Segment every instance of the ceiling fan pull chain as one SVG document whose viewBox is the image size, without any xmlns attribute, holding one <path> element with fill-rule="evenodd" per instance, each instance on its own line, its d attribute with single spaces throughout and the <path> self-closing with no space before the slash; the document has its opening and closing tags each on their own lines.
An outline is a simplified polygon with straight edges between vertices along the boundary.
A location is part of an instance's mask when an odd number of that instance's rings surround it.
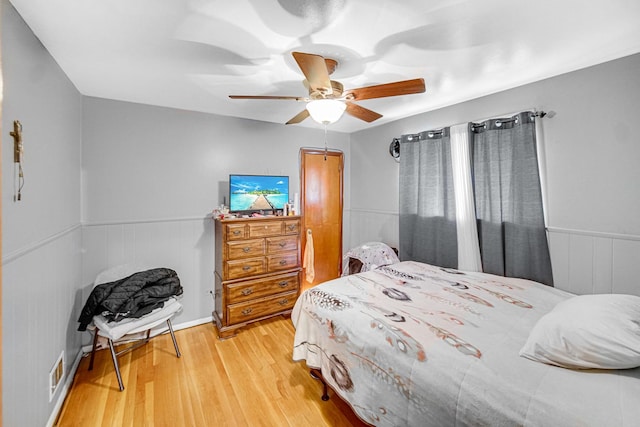
<svg viewBox="0 0 640 427">
<path fill-rule="evenodd" d="M 327 145 L 327 125 L 325 122 L 324 127 L 324 138 L 325 146 L 324 161 L 328 160 L 327 159 L 327 154 L 328 150 Z"/>
</svg>

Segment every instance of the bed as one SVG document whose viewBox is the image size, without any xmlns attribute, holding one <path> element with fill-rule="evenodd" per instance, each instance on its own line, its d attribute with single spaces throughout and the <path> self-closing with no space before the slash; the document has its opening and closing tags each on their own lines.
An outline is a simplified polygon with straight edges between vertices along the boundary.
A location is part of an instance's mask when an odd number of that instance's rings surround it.
<svg viewBox="0 0 640 427">
<path fill-rule="evenodd" d="M 636 426 L 640 424 L 640 368 L 610 369 L 612 354 L 619 350 L 631 365 L 640 366 L 640 304 L 619 294 L 603 315 L 579 297 L 532 281 L 448 269 L 410 261 L 380 267 L 374 270 L 336 279 L 307 290 L 298 299 L 291 315 L 296 330 L 293 348 L 293 359 L 319 371 L 324 381 L 368 424 L 384 426 L 447 426 L 452 425 L 508 426 L 515 425 L 546 426 Z M 569 349 L 566 360 L 550 361 L 543 358 L 553 356 L 553 349 L 544 346 L 545 339 L 567 346 L 579 340 L 565 330 L 572 327 L 587 344 L 603 339 L 612 349 L 604 352 L 609 359 L 597 360 L 598 350 L 586 349 L 581 353 Z M 630 333 L 619 339 L 625 345 L 611 344 L 610 332 L 598 330 L 608 315 L 613 321 L 614 334 Z M 608 369 L 586 369 L 591 362 Z M 557 329 L 543 329 L 546 319 Z M 569 309 L 558 309 L 571 303 Z M 627 321 L 621 326 L 614 323 Z"/>
</svg>

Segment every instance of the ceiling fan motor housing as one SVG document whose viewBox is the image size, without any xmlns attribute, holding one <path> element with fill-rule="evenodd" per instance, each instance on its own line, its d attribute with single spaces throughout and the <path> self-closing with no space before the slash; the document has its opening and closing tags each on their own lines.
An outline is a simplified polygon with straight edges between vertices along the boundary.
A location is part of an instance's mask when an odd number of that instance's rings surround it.
<svg viewBox="0 0 640 427">
<path fill-rule="evenodd" d="M 334 99 L 342 97 L 344 89 L 344 85 L 339 82 L 334 80 L 330 80 L 332 92 L 330 93 L 326 90 L 320 89 L 315 91 L 309 90 L 309 97 L 314 100 L 321 99 Z"/>
</svg>

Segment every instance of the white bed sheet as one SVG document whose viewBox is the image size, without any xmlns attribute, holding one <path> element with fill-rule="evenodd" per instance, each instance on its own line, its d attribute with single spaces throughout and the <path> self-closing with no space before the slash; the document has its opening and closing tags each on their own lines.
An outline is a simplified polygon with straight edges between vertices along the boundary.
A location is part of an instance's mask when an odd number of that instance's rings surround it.
<svg viewBox="0 0 640 427">
<path fill-rule="evenodd" d="M 292 312 L 292 320 L 296 329 L 293 353 L 294 361 L 305 360 L 309 367 L 320 368 L 326 381 L 368 423 L 383 426 L 444 426 L 463 425 L 486 426 L 637 426 L 640 422 L 640 369 L 578 371 L 547 365 L 517 356 L 530 331 L 538 319 L 571 294 L 530 281 L 476 273 L 465 273 L 414 262 L 403 262 L 356 275 L 343 277 L 305 291 L 298 300 Z"/>
</svg>

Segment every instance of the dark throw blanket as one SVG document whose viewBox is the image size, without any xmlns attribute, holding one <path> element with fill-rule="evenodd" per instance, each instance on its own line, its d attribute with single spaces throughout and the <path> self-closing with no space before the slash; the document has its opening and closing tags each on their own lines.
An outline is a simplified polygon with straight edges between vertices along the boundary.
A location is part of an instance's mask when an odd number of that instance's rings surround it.
<svg viewBox="0 0 640 427">
<path fill-rule="evenodd" d="M 83 308 L 79 320 L 80 324 L 77 331 L 85 331 L 94 316 L 102 313 L 109 321 L 116 321 L 126 318 L 138 318 L 149 313 L 154 309 L 162 306 L 170 297 L 181 295 L 183 291 L 180 281 L 175 271 L 167 268 L 157 268 L 135 273 L 128 277 L 112 282 L 97 285 L 92 291 Z"/>
</svg>

